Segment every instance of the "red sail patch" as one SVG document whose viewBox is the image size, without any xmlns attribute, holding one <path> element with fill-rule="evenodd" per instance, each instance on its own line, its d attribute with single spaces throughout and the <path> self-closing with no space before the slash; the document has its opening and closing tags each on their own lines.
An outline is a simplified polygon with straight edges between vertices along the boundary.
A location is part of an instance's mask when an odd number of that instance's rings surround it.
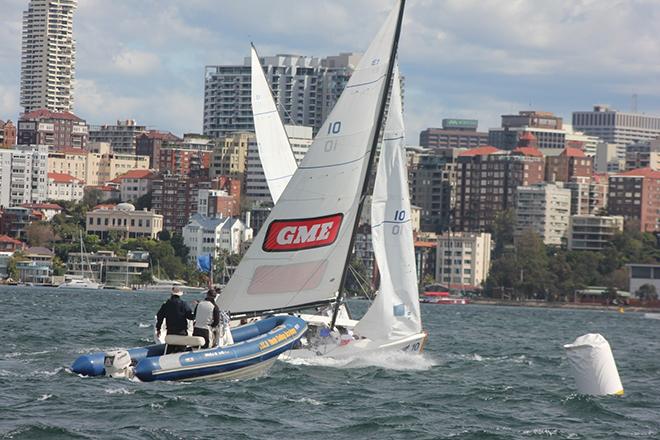
<svg viewBox="0 0 660 440">
<path fill-rule="evenodd" d="M 262 248 L 265 251 L 270 252 L 300 250 L 320 247 L 330 245 L 336 240 L 340 227 L 343 218 L 343 214 L 333 214 L 335 215 L 306 219 L 276 220 L 270 223 Z"/>
</svg>

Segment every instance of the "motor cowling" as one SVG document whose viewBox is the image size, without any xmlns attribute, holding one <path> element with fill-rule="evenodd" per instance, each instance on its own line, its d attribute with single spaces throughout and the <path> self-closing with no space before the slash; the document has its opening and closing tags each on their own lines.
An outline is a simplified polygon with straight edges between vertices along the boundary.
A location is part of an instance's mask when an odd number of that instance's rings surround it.
<svg viewBox="0 0 660 440">
<path fill-rule="evenodd" d="M 131 378 L 133 375 L 133 370 L 131 367 L 131 359 L 127 350 L 118 350 L 105 353 L 104 364 L 106 375 L 115 378 L 124 378 L 126 377 Z"/>
</svg>

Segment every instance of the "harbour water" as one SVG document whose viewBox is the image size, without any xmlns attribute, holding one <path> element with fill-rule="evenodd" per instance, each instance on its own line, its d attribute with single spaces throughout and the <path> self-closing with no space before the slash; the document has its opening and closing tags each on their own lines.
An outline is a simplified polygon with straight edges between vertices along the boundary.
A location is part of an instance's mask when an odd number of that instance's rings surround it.
<svg viewBox="0 0 660 440">
<path fill-rule="evenodd" d="M 63 289 L 0 287 L 2 338 L 0 346 L 0 439 L 29 439 L 195 439 L 218 438 L 247 439 L 282 438 L 350 439 L 363 438 L 402 439 L 660 439 L 660 320 L 644 319 L 643 314 L 607 311 L 465 306 L 422 305 L 423 323 L 430 336 L 423 356 L 392 354 L 338 362 L 325 360 L 314 365 L 279 361 L 266 376 L 245 382 L 143 383 L 104 378 L 81 378 L 66 369 L 80 353 L 147 344 L 152 338 L 152 317 L 166 294 L 104 291 L 67 291 Z M 577 395 L 561 346 L 588 332 L 599 332 L 610 341 L 626 393 L 621 397 L 590 397 Z M 363 312 L 367 303 L 357 302 L 351 305 L 356 314 Z M 187 294 L 185 300 L 199 299 L 199 294 Z"/>
</svg>

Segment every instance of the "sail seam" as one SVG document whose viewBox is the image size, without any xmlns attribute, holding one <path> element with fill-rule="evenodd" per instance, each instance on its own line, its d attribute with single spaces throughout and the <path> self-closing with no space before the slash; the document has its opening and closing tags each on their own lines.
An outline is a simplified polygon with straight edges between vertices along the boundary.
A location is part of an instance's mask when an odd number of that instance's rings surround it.
<svg viewBox="0 0 660 440">
<path fill-rule="evenodd" d="M 316 169 L 325 168 L 336 167 L 346 165 L 357 162 L 364 159 L 369 153 L 367 153 L 356 159 L 350 161 L 339 163 L 326 165 L 322 165 L 309 167 L 300 166 L 299 169 Z"/>
<path fill-rule="evenodd" d="M 273 113 L 277 113 L 277 110 L 269 110 L 271 111 L 267 111 L 258 113 L 254 113 L 253 116 L 259 116 L 268 114 Z"/>
<path fill-rule="evenodd" d="M 401 224 L 410 223 L 411 221 L 409 218 L 408 220 L 402 221 L 384 221 L 378 224 L 374 225 L 371 226 L 372 229 L 376 228 L 385 224 Z"/>
</svg>

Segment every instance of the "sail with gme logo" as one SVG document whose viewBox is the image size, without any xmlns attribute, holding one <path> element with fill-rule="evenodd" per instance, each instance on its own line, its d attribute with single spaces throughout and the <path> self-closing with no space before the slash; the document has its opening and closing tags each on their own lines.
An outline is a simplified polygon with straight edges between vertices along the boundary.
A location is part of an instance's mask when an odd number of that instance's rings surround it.
<svg viewBox="0 0 660 440">
<path fill-rule="evenodd" d="M 263 250 L 269 252 L 299 250 L 307 249 L 330 245 L 336 240 L 342 222 L 343 214 L 335 214 L 329 216 L 319 217 L 310 219 L 280 220 L 273 221 L 269 226 L 263 245 Z"/>
</svg>

